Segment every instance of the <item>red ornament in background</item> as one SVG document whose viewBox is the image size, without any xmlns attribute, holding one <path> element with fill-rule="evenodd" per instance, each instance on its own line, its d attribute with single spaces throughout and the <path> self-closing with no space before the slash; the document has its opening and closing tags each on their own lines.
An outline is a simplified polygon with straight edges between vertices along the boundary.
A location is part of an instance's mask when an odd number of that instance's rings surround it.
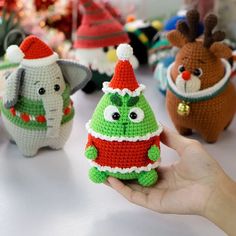
<svg viewBox="0 0 236 236">
<path fill-rule="evenodd" d="M 71 39 L 73 23 L 73 12 L 72 14 L 73 8 L 73 0 L 69 0 L 64 14 L 55 14 L 46 19 L 46 25 L 48 25 L 48 26 L 56 29 L 64 33 L 67 39 Z M 124 24 L 124 20 L 122 18 L 120 11 L 109 3 L 107 0 L 102 0 L 101 2 L 111 15 L 118 20 L 123 24 Z M 81 23 L 82 16 L 80 12 L 79 6 L 78 7 L 77 12 L 77 16 L 76 29 Z"/>
<path fill-rule="evenodd" d="M 8 13 L 9 12 L 14 11 L 18 9 L 17 2 L 19 1 L 15 0 L 0 0 L 0 12 L 4 7 Z"/>
<path fill-rule="evenodd" d="M 62 15 L 60 14 L 56 14 L 52 16 L 46 20 L 46 25 L 48 25 L 48 26 L 56 29 L 64 33 L 66 38 L 71 40 L 73 21 L 72 11 L 73 9 L 73 0 L 70 0 L 66 8 L 65 12 L 66 13 Z M 81 21 L 81 15 L 78 8 L 77 11 L 77 20 L 76 24 L 77 26 L 80 25 Z"/>
<path fill-rule="evenodd" d="M 34 0 L 34 4 L 35 4 L 36 11 L 41 11 L 46 10 L 58 0 Z"/>
</svg>

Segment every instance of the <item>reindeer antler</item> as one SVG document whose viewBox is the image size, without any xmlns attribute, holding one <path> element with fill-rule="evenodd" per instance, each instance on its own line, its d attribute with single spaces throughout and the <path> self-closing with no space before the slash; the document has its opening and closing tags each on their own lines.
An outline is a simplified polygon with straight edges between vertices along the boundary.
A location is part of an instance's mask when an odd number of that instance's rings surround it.
<svg viewBox="0 0 236 236">
<path fill-rule="evenodd" d="M 197 10 L 194 9 L 187 12 L 187 14 L 186 19 L 187 17 L 187 22 L 183 20 L 179 21 L 177 25 L 177 30 L 181 32 L 189 42 L 194 42 L 195 40 L 198 36 L 198 30 L 199 18 L 200 18 L 199 14 Z"/>
<path fill-rule="evenodd" d="M 211 48 L 209 47 L 215 42 L 224 40 L 225 36 L 225 33 L 221 31 L 215 31 L 213 34 L 212 32 L 215 27 L 217 24 L 217 18 L 214 14 L 210 14 L 206 17 L 205 21 L 205 25 L 204 36 L 203 46 L 207 48 Z"/>
</svg>

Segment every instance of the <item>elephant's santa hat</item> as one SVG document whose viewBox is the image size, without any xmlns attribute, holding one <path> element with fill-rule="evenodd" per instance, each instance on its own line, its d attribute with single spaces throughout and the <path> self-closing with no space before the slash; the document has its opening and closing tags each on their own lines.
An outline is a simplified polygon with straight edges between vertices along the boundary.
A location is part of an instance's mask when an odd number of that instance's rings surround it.
<svg viewBox="0 0 236 236">
<path fill-rule="evenodd" d="M 46 66 L 55 63 L 58 58 L 58 56 L 51 48 L 38 38 L 33 35 L 29 35 L 31 36 L 26 37 L 19 47 L 16 45 L 12 45 L 7 48 L 6 53 L 7 58 L 10 62 L 15 63 L 21 63 L 21 65 L 29 66 L 31 67 L 35 67 Z"/>
</svg>

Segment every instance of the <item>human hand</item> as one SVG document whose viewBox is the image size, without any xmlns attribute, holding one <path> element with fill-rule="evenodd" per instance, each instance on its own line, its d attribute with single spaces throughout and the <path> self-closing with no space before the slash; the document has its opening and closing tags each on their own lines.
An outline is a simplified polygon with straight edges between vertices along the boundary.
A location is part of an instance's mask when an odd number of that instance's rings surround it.
<svg viewBox="0 0 236 236">
<path fill-rule="evenodd" d="M 207 217 L 222 228 L 224 228 L 223 221 L 225 220 L 218 217 L 224 215 L 224 209 L 216 209 L 216 206 L 224 206 L 225 202 L 229 202 L 232 196 L 236 197 L 236 188 L 235 184 L 224 172 L 217 162 L 207 153 L 199 142 L 194 140 L 183 137 L 165 128 L 161 138 L 162 143 L 173 149 L 175 149 L 180 158 L 179 161 L 169 166 L 159 168 L 158 171 L 160 179 L 155 186 L 147 188 L 134 183 L 126 184 L 112 177 L 108 177 L 108 184 L 131 202 L 149 209 L 162 213 L 185 214 L 197 214 Z M 235 201 L 228 204 L 234 205 Z M 231 193 L 235 193 L 235 195 L 231 195 Z"/>
</svg>

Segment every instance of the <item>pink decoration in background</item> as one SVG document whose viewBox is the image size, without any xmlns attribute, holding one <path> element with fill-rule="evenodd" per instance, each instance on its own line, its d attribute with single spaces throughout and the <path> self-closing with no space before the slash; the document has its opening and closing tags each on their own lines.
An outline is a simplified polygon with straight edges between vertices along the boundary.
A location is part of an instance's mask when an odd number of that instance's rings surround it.
<svg viewBox="0 0 236 236">
<path fill-rule="evenodd" d="M 198 11 L 199 9 L 201 19 L 204 19 L 205 17 L 208 13 L 213 11 L 215 4 L 215 0 L 199 0 L 198 7 Z"/>
<path fill-rule="evenodd" d="M 208 13 L 213 11 L 215 4 L 215 0 L 184 0 L 184 5 L 187 11 L 188 10 L 192 9 L 196 9 L 198 10 L 200 14 L 201 20 L 205 19 L 204 18 Z"/>
</svg>

